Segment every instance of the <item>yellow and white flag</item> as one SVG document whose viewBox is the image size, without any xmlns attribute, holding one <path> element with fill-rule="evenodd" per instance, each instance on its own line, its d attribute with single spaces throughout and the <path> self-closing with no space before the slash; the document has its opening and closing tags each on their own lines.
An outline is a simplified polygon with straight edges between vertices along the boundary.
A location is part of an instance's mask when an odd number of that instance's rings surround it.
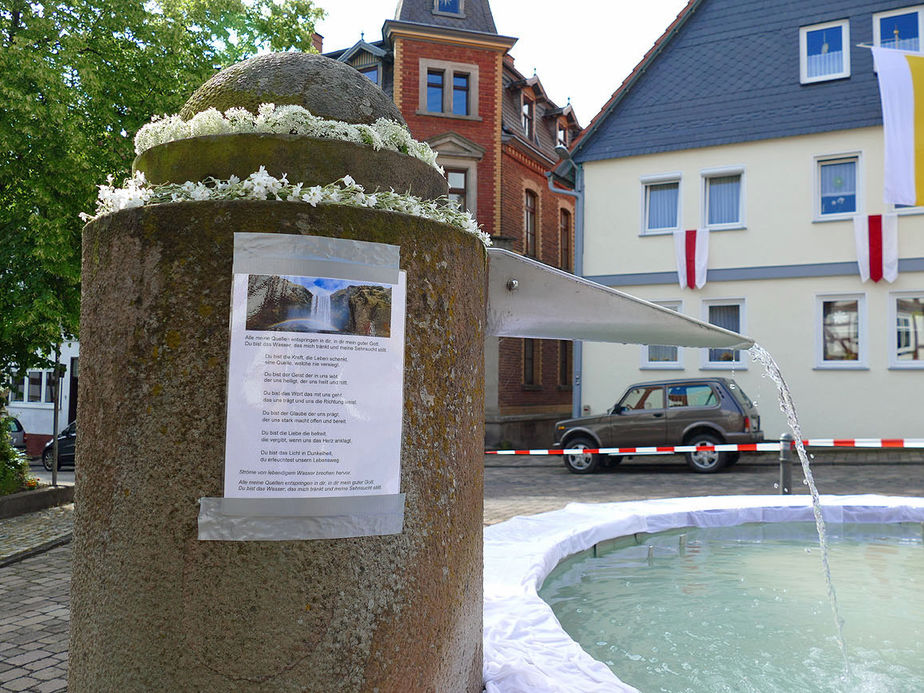
<svg viewBox="0 0 924 693">
<path fill-rule="evenodd" d="M 878 77 L 882 104 L 885 147 L 884 170 L 884 202 L 893 204 L 916 205 L 924 204 L 924 55 L 873 46 L 872 50 Z"/>
</svg>

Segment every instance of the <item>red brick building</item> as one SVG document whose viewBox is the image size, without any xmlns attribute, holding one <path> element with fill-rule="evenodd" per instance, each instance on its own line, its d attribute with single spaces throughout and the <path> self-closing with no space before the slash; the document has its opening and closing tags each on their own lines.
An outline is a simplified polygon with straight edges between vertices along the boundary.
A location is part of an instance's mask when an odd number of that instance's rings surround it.
<svg viewBox="0 0 924 693">
<path fill-rule="evenodd" d="M 362 71 L 394 98 L 416 139 L 426 141 L 437 151 L 448 178 L 451 196 L 468 209 L 496 244 L 557 267 L 572 271 L 574 197 L 551 192 L 547 175 L 557 162 L 556 145 L 568 146 L 581 129 L 569 105 L 562 108 L 550 100 L 536 76 L 523 77 L 508 52 L 517 39 L 497 34 L 488 0 L 399 0 L 395 18 L 384 22 L 382 40 L 371 43 L 361 40 L 348 49 L 325 53 Z M 571 342 L 488 337 L 486 348 L 486 445 L 536 446 L 551 443 L 551 421 L 571 415 Z"/>
</svg>

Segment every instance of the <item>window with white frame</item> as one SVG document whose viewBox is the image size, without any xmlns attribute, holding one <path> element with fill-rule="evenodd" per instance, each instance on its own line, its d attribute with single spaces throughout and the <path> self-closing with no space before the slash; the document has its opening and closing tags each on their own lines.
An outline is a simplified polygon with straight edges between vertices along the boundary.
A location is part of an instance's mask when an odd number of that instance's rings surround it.
<svg viewBox="0 0 924 693">
<path fill-rule="evenodd" d="M 859 294 L 849 295 L 823 295 L 817 297 L 817 366 L 823 368 L 865 368 L 867 359 L 866 350 L 866 304 L 865 295 Z"/>
<path fill-rule="evenodd" d="M 682 368 L 679 348 L 675 346 L 654 345 L 642 346 L 642 358 L 641 367 L 647 369 L 678 369 Z M 655 301 L 654 304 L 667 308 L 676 312 L 680 312 L 682 308 L 682 301 Z"/>
<path fill-rule="evenodd" d="M 419 93 L 418 114 L 473 119 L 478 117 L 478 99 L 479 67 L 474 64 L 455 63 L 447 61 L 427 59 L 419 59 Z"/>
<path fill-rule="evenodd" d="M 921 48 L 920 38 L 924 28 L 924 6 L 914 6 L 873 14 L 873 33 L 874 45 L 895 49 L 914 52 L 919 52 Z"/>
<path fill-rule="evenodd" d="M 890 322 L 893 327 L 890 341 L 891 343 L 890 368 L 924 368 L 924 291 L 893 293 L 890 297 Z"/>
<path fill-rule="evenodd" d="M 850 77 L 850 51 L 849 22 L 845 19 L 800 28 L 800 82 L 804 84 L 841 78 Z"/>
<path fill-rule="evenodd" d="M 24 377 L 14 378 L 11 383 L 10 394 L 10 402 L 34 404 L 54 404 L 54 384 L 51 370 L 29 370 Z"/>
<path fill-rule="evenodd" d="M 704 317 L 706 322 L 737 333 L 743 332 L 745 328 L 744 321 L 745 303 L 743 299 L 721 300 L 704 302 Z M 740 368 L 746 366 L 741 350 L 718 348 L 705 349 L 704 368 Z"/>
<path fill-rule="evenodd" d="M 715 169 L 702 172 L 703 184 L 703 225 L 712 230 L 744 227 L 744 194 L 743 189 L 744 171 L 740 168 L 732 169 Z"/>
<path fill-rule="evenodd" d="M 651 176 L 642 178 L 642 234 L 669 233 L 679 229 L 680 211 L 680 174 L 667 174 L 660 176 Z"/>
<path fill-rule="evenodd" d="M 860 208 L 858 196 L 859 184 L 859 154 L 836 157 L 820 157 L 816 159 L 816 219 L 826 219 L 852 217 Z"/>
</svg>

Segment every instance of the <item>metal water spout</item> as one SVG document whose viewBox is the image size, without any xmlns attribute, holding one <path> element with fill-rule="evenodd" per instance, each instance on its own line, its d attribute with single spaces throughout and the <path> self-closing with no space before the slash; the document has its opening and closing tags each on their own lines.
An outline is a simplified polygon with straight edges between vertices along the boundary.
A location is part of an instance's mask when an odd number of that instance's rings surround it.
<svg viewBox="0 0 924 693">
<path fill-rule="evenodd" d="M 701 321 L 505 250 L 490 247 L 488 251 L 488 295 L 486 332 L 493 336 L 628 343 L 696 347 L 747 349 L 753 345 L 753 340 L 739 334 Z"/>
</svg>

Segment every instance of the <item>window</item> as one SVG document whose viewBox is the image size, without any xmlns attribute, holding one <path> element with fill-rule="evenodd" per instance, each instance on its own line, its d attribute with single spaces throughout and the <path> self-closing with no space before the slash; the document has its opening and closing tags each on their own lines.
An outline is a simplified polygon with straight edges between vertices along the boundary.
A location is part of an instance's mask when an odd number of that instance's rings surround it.
<svg viewBox="0 0 924 693">
<path fill-rule="evenodd" d="M 525 190 L 524 211 L 525 242 L 524 244 L 525 254 L 530 257 L 537 257 L 536 239 L 537 195 L 531 190 Z"/>
<path fill-rule="evenodd" d="M 924 368 L 924 292 L 894 294 L 890 296 L 891 323 L 894 327 L 892 337 L 890 367 L 895 368 Z"/>
<path fill-rule="evenodd" d="M 800 28 L 800 80 L 803 84 L 846 77 L 850 76 L 850 44 L 848 19 Z"/>
<path fill-rule="evenodd" d="M 572 237 L 572 226 L 571 222 L 572 216 L 569 210 L 560 209 L 560 267 L 566 271 L 570 272 L 573 270 L 572 247 L 571 239 Z"/>
<path fill-rule="evenodd" d="M 668 386 L 668 404 L 669 408 L 689 407 L 717 407 L 719 403 L 719 399 L 716 393 L 710 385 L 706 384 L 684 384 L 680 385 Z"/>
<path fill-rule="evenodd" d="M 682 368 L 679 348 L 675 346 L 650 345 L 641 347 L 641 369 L 678 369 Z M 678 312 L 681 311 L 682 305 L 681 301 L 655 301 L 656 305 Z"/>
<path fill-rule="evenodd" d="M 704 302 L 706 322 L 740 334 L 744 329 L 744 300 Z M 709 348 L 706 352 L 705 368 L 741 368 L 745 366 L 741 351 L 721 348 Z"/>
<path fill-rule="evenodd" d="M 37 404 L 50 404 L 54 402 L 54 380 L 51 371 L 35 370 L 29 371 L 25 376 L 14 379 L 11 383 L 10 401 Z"/>
<path fill-rule="evenodd" d="M 433 14 L 446 14 L 458 16 L 463 16 L 463 0 L 434 0 Z"/>
<path fill-rule="evenodd" d="M 846 296 L 820 296 L 817 300 L 818 327 L 817 366 L 823 368 L 866 368 L 865 332 L 866 328 L 865 295 L 848 295 Z"/>
<path fill-rule="evenodd" d="M 873 31 L 874 45 L 913 52 L 920 52 L 920 39 L 922 32 L 922 18 L 924 18 L 924 6 L 917 6 L 873 14 Z"/>
<path fill-rule="evenodd" d="M 372 66 L 370 67 L 359 68 L 359 72 L 365 76 L 371 81 L 376 84 L 379 84 L 379 70 L 378 66 Z"/>
<path fill-rule="evenodd" d="M 858 155 L 839 158 L 817 158 L 816 209 L 816 219 L 842 218 L 854 215 L 859 209 L 857 193 L 858 189 Z"/>
<path fill-rule="evenodd" d="M 652 386 L 642 386 L 634 388 L 628 391 L 619 404 L 622 409 L 630 411 L 635 411 L 657 409 L 664 409 L 664 391 L 662 386 L 656 385 Z"/>
<path fill-rule="evenodd" d="M 743 171 L 738 169 L 707 171 L 703 173 L 703 189 L 704 205 L 703 216 L 704 225 L 710 229 L 739 228 L 744 227 L 742 182 L 743 184 Z"/>
<path fill-rule="evenodd" d="M 529 139 L 533 139 L 535 134 L 534 121 L 534 102 L 524 94 L 522 95 L 521 118 L 521 122 L 525 136 Z"/>
<path fill-rule="evenodd" d="M 458 204 L 461 209 L 466 209 L 467 203 L 467 171 L 463 169 L 446 169 L 446 173 L 449 186 L 449 191 L 448 195 L 450 199 Z"/>
<path fill-rule="evenodd" d="M 568 147 L 569 145 L 569 134 L 567 124 L 567 122 L 559 120 L 557 127 L 557 144 L 561 146 Z"/>
<path fill-rule="evenodd" d="M 567 340 L 559 340 L 559 387 L 571 389 L 573 377 L 572 374 L 572 348 L 573 350 L 572 342 Z"/>
<path fill-rule="evenodd" d="M 532 339 L 523 339 L 523 384 L 527 386 L 533 386 L 538 384 L 539 380 L 537 376 L 538 361 L 537 346 L 537 341 Z"/>
<path fill-rule="evenodd" d="M 420 72 L 418 114 L 423 115 L 471 119 L 478 119 L 478 95 L 479 69 L 477 65 L 422 58 L 419 62 Z"/>
<path fill-rule="evenodd" d="M 426 99 L 427 111 L 434 113 L 442 113 L 444 109 L 443 93 L 444 89 L 444 71 L 440 70 L 427 70 L 427 82 Z"/>
<path fill-rule="evenodd" d="M 456 115 L 469 115 L 469 75 L 462 73 L 454 73 L 453 78 L 452 103 L 452 112 Z"/>
<path fill-rule="evenodd" d="M 680 211 L 679 176 L 671 174 L 666 176 L 642 177 L 642 234 L 671 233 L 679 228 Z"/>
</svg>

